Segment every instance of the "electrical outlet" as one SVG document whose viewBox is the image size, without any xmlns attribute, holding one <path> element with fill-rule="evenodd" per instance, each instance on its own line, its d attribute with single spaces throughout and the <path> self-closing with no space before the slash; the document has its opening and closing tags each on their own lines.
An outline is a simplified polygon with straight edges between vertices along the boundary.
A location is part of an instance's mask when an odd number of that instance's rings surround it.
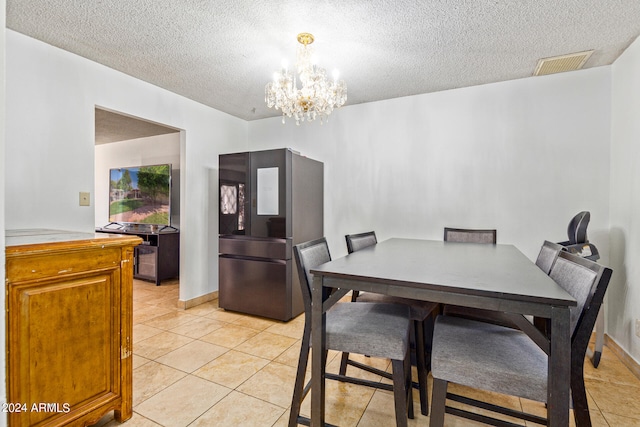
<svg viewBox="0 0 640 427">
<path fill-rule="evenodd" d="M 636 319 L 635 322 L 635 334 L 639 339 L 640 337 L 640 319 Z"/>
<path fill-rule="evenodd" d="M 80 192 L 79 195 L 79 205 L 82 206 L 90 206 L 90 193 L 88 192 Z"/>
</svg>

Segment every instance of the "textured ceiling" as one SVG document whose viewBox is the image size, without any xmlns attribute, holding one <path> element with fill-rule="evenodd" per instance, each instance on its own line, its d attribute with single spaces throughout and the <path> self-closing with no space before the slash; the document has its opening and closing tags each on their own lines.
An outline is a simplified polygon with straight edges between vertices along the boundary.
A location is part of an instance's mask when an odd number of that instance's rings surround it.
<svg viewBox="0 0 640 427">
<path fill-rule="evenodd" d="M 116 142 L 172 133 L 179 132 L 179 130 L 140 119 L 97 108 L 95 110 L 95 145 Z"/>
<path fill-rule="evenodd" d="M 246 120 L 275 116 L 280 112 L 266 108 L 263 89 L 285 57 L 293 65 L 298 32 L 314 33 L 318 64 L 328 69 L 338 68 L 348 87 L 348 105 L 531 76 L 540 58 L 596 49 L 584 68 L 611 64 L 640 33 L 640 1 L 636 0 L 333 0 L 167 0 L 7 0 L 7 27 Z"/>
</svg>

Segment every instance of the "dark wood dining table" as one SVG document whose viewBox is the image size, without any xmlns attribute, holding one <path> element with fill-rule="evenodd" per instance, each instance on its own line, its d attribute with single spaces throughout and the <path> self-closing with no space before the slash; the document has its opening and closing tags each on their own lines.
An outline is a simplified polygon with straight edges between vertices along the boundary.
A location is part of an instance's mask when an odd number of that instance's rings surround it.
<svg viewBox="0 0 640 427">
<path fill-rule="evenodd" d="M 569 426 L 571 338 L 570 333 L 570 307 L 575 306 L 577 301 L 513 245 L 460 243 L 398 238 L 393 238 L 313 268 L 312 301 L 322 301 L 323 288 L 334 288 L 333 293 L 323 304 L 312 304 L 312 349 L 325 348 L 325 312 L 349 291 L 355 290 L 506 312 L 516 315 L 530 315 L 550 319 L 551 337 L 547 342 L 549 355 L 548 372 L 547 407 L 550 426 Z M 325 426 L 325 386 L 324 382 L 325 351 L 312 351 L 311 426 Z"/>
</svg>

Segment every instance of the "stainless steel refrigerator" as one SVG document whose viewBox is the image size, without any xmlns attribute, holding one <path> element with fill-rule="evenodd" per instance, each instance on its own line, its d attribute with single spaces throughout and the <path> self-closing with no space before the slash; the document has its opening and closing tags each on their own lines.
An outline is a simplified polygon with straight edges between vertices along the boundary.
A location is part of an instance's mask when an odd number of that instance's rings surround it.
<svg viewBox="0 0 640 427">
<path fill-rule="evenodd" d="M 219 304 L 221 308 L 286 321 L 304 312 L 297 270 L 292 254 L 292 247 L 297 244 L 323 236 L 323 163 L 300 155 L 289 149 L 270 150 L 219 155 Z"/>
</svg>

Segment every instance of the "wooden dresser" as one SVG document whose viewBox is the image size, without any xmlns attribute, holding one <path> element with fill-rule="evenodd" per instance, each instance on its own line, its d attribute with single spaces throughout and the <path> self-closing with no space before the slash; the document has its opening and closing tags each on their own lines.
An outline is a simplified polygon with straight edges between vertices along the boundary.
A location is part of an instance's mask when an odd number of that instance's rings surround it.
<svg viewBox="0 0 640 427">
<path fill-rule="evenodd" d="M 142 241 L 139 237 L 107 234 L 83 233 L 33 229 L 6 231 L 7 378 L 8 426 L 85 426 L 96 422 L 109 411 L 114 410 L 116 419 L 122 422 L 132 417 L 132 290 L 133 272 L 132 263 L 134 247 Z"/>
</svg>

